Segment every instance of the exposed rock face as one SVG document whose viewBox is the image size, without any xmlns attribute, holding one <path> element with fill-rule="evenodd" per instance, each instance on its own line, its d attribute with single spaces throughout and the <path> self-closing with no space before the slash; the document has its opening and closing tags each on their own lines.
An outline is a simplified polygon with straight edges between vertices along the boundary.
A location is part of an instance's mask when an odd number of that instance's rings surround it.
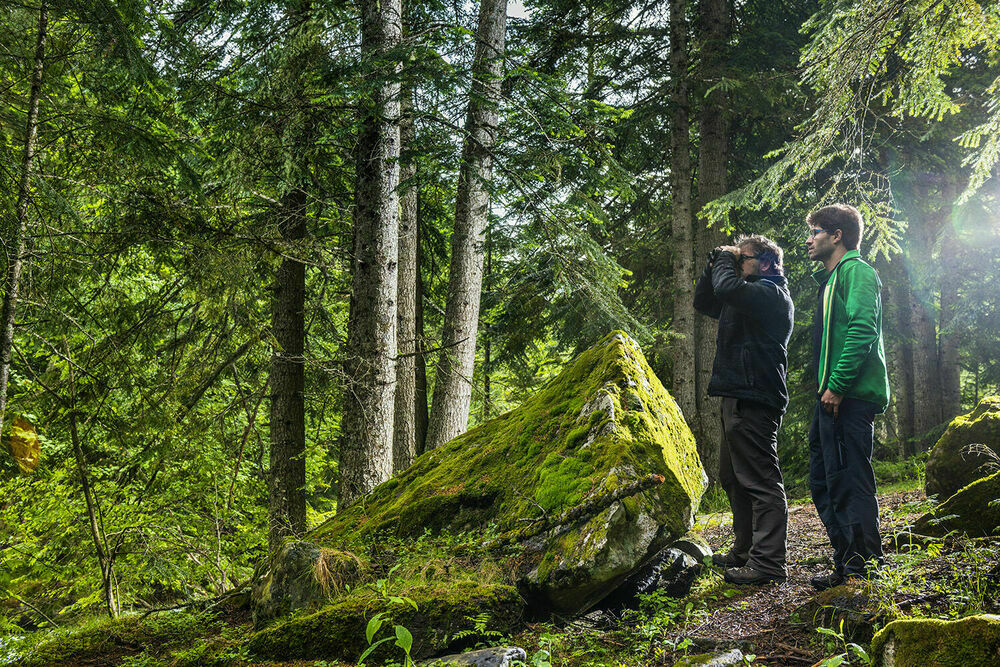
<svg viewBox="0 0 1000 667">
<path fill-rule="evenodd" d="M 627 576 L 689 530 L 706 481 L 693 438 L 677 406 L 647 364 L 636 342 L 621 332 L 611 334 L 577 358 L 520 407 L 478 427 L 418 458 L 410 468 L 382 485 L 366 498 L 317 528 L 309 537 L 319 545 L 352 549 L 381 533 L 399 537 L 417 537 L 425 532 L 494 530 L 506 541 L 525 547 L 515 566 L 519 587 L 533 605 L 550 608 L 567 615 L 581 612 L 615 589 Z"/>
<path fill-rule="evenodd" d="M 973 665 L 1000 665 L 1000 615 L 980 615 L 952 621 L 945 621 L 934 619 L 910 619 L 894 621 L 877 633 L 872 640 L 871 649 L 872 664 L 876 667 L 965 667 Z"/>
<path fill-rule="evenodd" d="M 359 579 L 361 574 L 361 562 L 350 553 L 322 548 L 307 542 L 293 542 L 286 545 L 272 563 L 269 573 L 254 589 L 252 595 L 254 629 L 260 629 L 275 619 L 301 609 L 315 609 L 328 602 Z"/>
<path fill-rule="evenodd" d="M 933 511 L 921 517 L 915 522 L 913 531 L 919 535 L 936 536 L 943 536 L 952 531 L 962 532 L 974 537 L 984 537 L 1000 534 L 1000 505 L 992 503 L 1000 498 L 1000 473 L 995 473 L 987 477 L 975 481 L 953 495 Z"/>
<path fill-rule="evenodd" d="M 925 487 L 928 495 L 937 494 L 939 501 L 948 498 L 962 488 L 987 475 L 990 471 L 981 467 L 992 458 L 983 454 L 970 453 L 963 451 L 970 445 L 979 444 L 1000 455 L 1000 395 L 983 398 L 974 410 L 953 420 L 944 434 L 932 449 L 926 465 L 926 478 Z"/>
</svg>

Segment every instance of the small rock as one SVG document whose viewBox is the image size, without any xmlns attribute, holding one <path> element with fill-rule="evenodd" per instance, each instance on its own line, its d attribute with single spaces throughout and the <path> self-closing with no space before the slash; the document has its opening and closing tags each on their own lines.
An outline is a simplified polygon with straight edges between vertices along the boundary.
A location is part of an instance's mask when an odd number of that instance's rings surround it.
<svg viewBox="0 0 1000 667">
<path fill-rule="evenodd" d="M 617 609 L 637 606 L 638 596 L 662 590 L 672 597 L 685 597 L 689 592 L 694 580 L 703 566 L 689 555 L 675 548 L 669 548 L 662 551 L 655 559 L 631 576 L 607 598 L 602 607 L 610 609 Z"/>
<path fill-rule="evenodd" d="M 728 667 L 746 664 L 744 658 L 743 652 L 738 649 L 732 649 L 724 654 L 713 654 L 709 653 L 687 656 L 674 663 L 674 667 Z"/>
<path fill-rule="evenodd" d="M 670 547 L 680 550 L 690 556 L 698 563 L 704 563 L 706 558 L 710 559 L 713 554 L 713 550 L 701 534 L 695 531 L 689 531 L 689 532 L 671 544 Z"/>
<path fill-rule="evenodd" d="M 517 647 L 496 647 L 477 650 L 460 654 L 453 654 L 420 663 L 421 667 L 509 667 L 515 661 L 524 661 L 528 658 L 524 649 Z"/>
</svg>

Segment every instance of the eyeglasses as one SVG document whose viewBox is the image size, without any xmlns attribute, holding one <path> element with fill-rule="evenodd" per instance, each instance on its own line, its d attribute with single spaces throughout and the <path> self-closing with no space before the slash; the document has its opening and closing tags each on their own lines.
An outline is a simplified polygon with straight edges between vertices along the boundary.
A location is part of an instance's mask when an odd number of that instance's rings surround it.
<svg viewBox="0 0 1000 667">
<path fill-rule="evenodd" d="M 811 228 L 807 233 L 807 238 L 815 238 L 818 234 L 823 233 L 828 233 L 826 229 L 820 228 Z"/>
<path fill-rule="evenodd" d="M 744 261 L 754 259 L 759 259 L 761 255 L 750 255 L 740 254 L 739 259 L 740 264 Z"/>
</svg>

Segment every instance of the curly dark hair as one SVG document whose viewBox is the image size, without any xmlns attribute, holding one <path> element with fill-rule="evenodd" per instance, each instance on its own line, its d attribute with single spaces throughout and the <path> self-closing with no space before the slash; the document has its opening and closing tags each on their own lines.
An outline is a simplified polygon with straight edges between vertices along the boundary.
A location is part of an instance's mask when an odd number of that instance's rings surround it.
<svg viewBox="0 0 1000 667">
<path fill-rule="evenodd" d="M 733 244 L 741 249 L 746 246 L 750 246 L 754 254 L 758 260 L 762 260 L 769 261 L 771 266 L 766 275 L 783 275 L 783 251 L 777 243 L 762 235 L 756 234 L 739 236 Z"/>
</svg>

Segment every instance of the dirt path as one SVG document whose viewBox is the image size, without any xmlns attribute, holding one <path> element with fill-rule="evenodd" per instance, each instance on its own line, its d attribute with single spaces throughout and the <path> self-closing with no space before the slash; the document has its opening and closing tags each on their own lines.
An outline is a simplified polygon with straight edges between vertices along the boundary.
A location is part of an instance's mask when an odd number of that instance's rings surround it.
<svg viewBox="0 0 1000 667">
<path fill-rule="evenodd" d="M 712 608 L 709 617 L 690 630 L 690 634 L 729 642 L 744 641 L 750 642 L 759 662 L 768 665 L 812 665 L 825 656 L 813 624 L 799 621 L 793 614 L 811 602 L 815 592 L 809 583 L 811 576 L 829 571 L 832 567 L 831 552 L 824 529 L 812 503 L 792 505 L 789 509 L 788 546 L 789 577 L 785 583 L 756 587 L 740 587 L 739 593 Z M 891 535 L 916 516 L 901 510 L 904 504 L 921 500 L 924 496 L 921 490 L 879 496 L 882 536 Z M 713 547 L 726 551 L 733 540 L 728 515 L 714 515 L 702 521 L 702 533 Z M 887 550 L 887 565 L 891 568 L 893 554 Z"/>
</svg>

